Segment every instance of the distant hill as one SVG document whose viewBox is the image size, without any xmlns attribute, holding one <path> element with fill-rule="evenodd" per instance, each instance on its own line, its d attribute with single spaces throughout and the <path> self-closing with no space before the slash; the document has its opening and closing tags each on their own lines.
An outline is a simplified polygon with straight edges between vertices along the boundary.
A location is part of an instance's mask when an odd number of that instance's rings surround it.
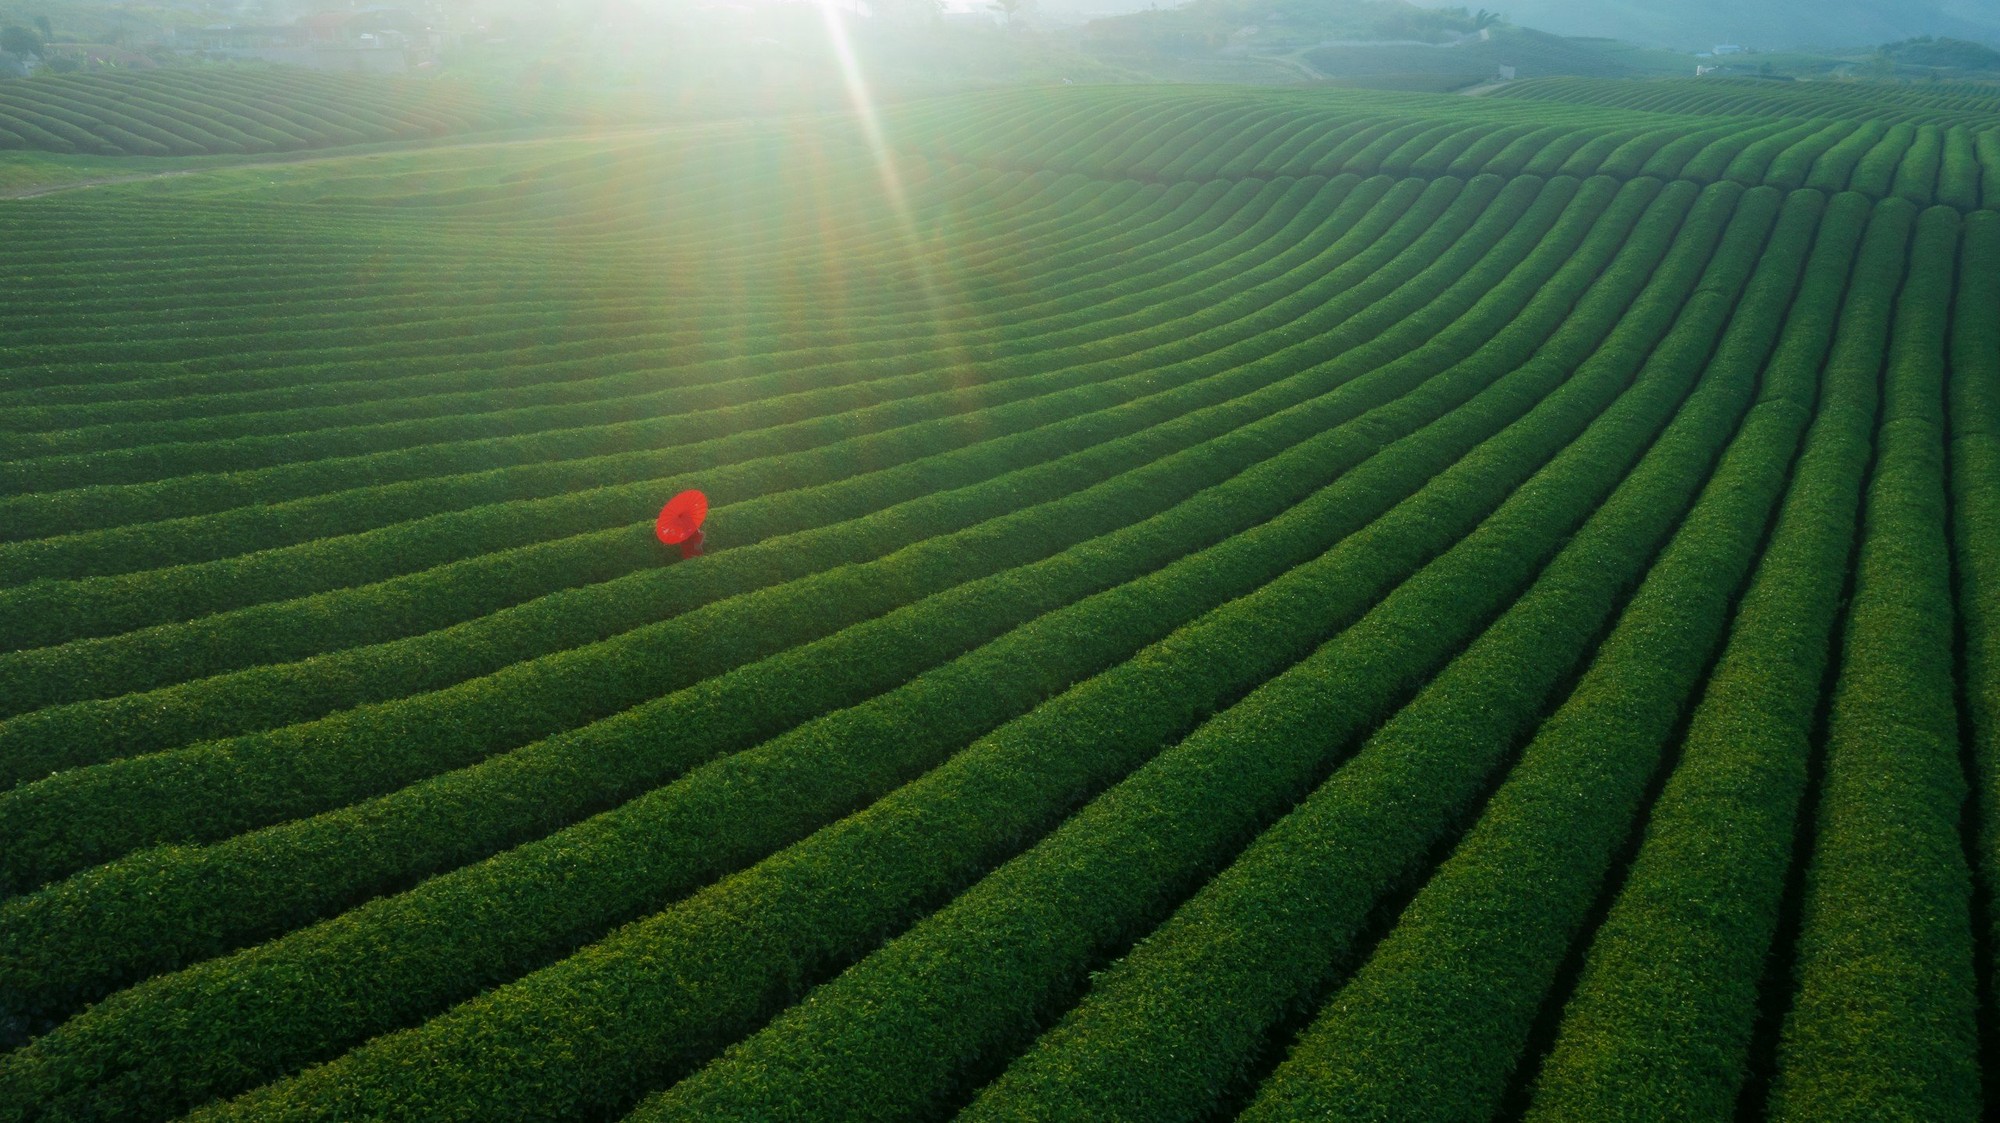
<svg viewBox="0 0 2000 1123">
<path fill-rule="evenodd" d="M 1903 68 L 1928 68 L 1936 71 L 1970 75 L 2000 74 L 2000 52 L 1983 44 L 1958 39 L 1924 37 L 1886 45 L 1881 51 L 1883 59 Z"/>
<path fill-rule="evenodd" d="M 1330 82 L 1412 90 L 1447 90 L 1493 80 L 1504 71 L 1522 79 L 1561 76 L 1613 78 L 1678 75 L 1687 71 L 1686 55 L 1648 50 L 1617 41 L 1567 38 L 1524 28 L 1503 27 L 1461 43 L 1443 46 L 1395 45 L 1344 45 L 1306 51 L 1301 58 Z"/>
<path fill-rule="evenodd" d="M 1425 8 L 1392 0 L 1196 0 L 1183 6 L 1095 20 L 1082 31 L 1084 47 L 1124 66 L 1176 80 L 1210 80 L 1218 64 L 1264 65 L 1263 81 L 1314 81 L 1402 90 L 1445 91 L 1491 81 L 1507 73 L 1521 78 L 1560 76 L 1633 77 L 1683 74 L 1692 70 L 1692 58 L 1612 40 L 1567 37 L 1514 25 L 1485 9 Z M 1224 80 L 1260 80 L 1246 75 L 1229 75 Z"/>
<path fill-rule="evenodd" d="M 1848 48 L 1927 36 L 1948 36 L 2000 45 L 2000 5 L 1987 0 L 1676 0 L 1668 4 L 1648 0 L 1510 0 L 1500 5 L 1512 21 L 1563 35 L 1609 37 L 1679 49 L 1704 50 L 1717 44 L 1736 44 L 1759 49 Z M 1447 9 L 1459 6 L 1442 0 L 1417 0 L 1426 6 Z"/>
<path fill-rule="evenodd" d="M 1428 8 L 1392 0 L 1196 0 L 1185 4 L 1095 20 L 1089 26 L 1090 40 L 1187 53 L 1230 48 L 1317 47 L 1331 42 L 1366 41 L 1437 43 L 1450 41 L 1496 23 L 1499 17 L 1462 8 Z"/>
</svg>

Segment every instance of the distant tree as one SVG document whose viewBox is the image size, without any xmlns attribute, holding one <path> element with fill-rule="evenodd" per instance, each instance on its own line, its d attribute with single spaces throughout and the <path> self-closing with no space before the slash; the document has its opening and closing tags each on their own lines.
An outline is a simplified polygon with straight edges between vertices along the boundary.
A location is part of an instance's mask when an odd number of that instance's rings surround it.
<svg viewBox="0 0 2000 1123">
<path fill-rule="evenodd" d="M 1007 26 L 1012 29 L 1021 25 L 1031 13 L 1033 8 L 1033 0 L 996 0 L 990 6 L 992 10 L 1000 13 Z"/>
<path fill-rule="evenodd" d="M 885 22 L 905 26 L 929 26 L 939 22 L 943 13 L 943 0 L 874 0 L 871 6 Z"/>
<path fill-rule="evenodd" d="M 1926 36 L 1886 45 L 1880 51 L 1896 64 L 1914 67 L 1942 68 L 1947 70 L 1990 71 L 2000 70 L 2000 53 L 1985 45 L 1964 40 Z"/>
<path fill-rule="evenodd" d="M 1369 9 L 1372 15 L 1365 27 L 1372 37 L 1387 39 L 1407 39 L 1438 43 L 1452 40 L 1484 30 L 1502 21 L 1503 17 L 1498 13 L 1481 9 L 1476 15 L 1463 7 L 1449 8 L 1418 7 L 1406 5 L 1379 5 Z"/>
<path fill-rule="evenodd" d="M 53 42 L 55 38 L 51 23 L 47 15 L 37 15 L 32 21 L 45 42 Z"/>
<path fill-rule="evenodd" d="M 44 39 L 33 30 L 17 25 L 8 25 L 0 29 L 0 51 L 23 57 L 41 57 L 43 53 Z"/>
</svg>

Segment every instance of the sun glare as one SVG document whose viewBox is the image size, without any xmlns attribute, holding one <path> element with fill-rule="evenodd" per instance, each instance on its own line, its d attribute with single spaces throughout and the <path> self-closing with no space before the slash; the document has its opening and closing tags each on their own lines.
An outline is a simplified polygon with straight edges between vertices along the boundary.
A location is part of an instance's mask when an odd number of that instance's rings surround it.
<svg viewBox="0 0 2000 1123">
<path fill-rule="evenodd" d="M 830 46 L 836 59 L 849 100 L 855 112 L 865 140 L 876 162 L 890 203 L 906 227 L 910 221 L 905 194 L 881 123 L 880 116 L 855 53 L 839 9 L 831 0 L 818 0 Z"/>
</svg>

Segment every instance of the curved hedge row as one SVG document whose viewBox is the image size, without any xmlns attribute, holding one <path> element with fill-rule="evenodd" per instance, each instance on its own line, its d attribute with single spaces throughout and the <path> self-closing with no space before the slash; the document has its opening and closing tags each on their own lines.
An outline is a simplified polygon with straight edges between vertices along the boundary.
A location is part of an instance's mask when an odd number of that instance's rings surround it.
<svg viewBox="0 0 2000 1123">
<path fill-rule="evenodd" d="M 1951 442 L 1949 456 L 1958 601 L 1964 636 L 1962 686 L 1972 739 L 1970 756 L 1974 798 L 1970 828 L 1975 869 L 1985 890 L 1985 912 L 1972 920 L 1985 929 L 1985 961 L 1974 965 L 1989 990 L 2000 966 L 2000 911 L 1996 911 L 1992 889 L 2000 883 L 2000 617 L 1986 592 L 2000 576 L 2000 539 L 1994 533 L 2000 513 L 2000 476 L 1994 471 L 2000 457 L 2000 270 L 2000 223 L 1984 215 L 1969 219 L 1960 264 L 1961 285 L 1953 322 L 1947 404 Z"/>
<path fill-rule="evenodd" d="M 1566 96 L 1569 79 L 1508 86 L 1511 97 L 1441 99 L 1389 94 L 1321 91 L 1270 95 L 1262 101 L 1182 88 L 1009 94 L 1010 109 L 1030 109 L 1038 129 L 1031 161 L 1019 155 L 1022 133 L 937 127 L 953 120 L 938 108 L 899 111 L 910 152 L 993 167 L 1040 168 L 1158 181 L 1195 173 L 1231 178 L 1316 174 L 1492 174 L 1649 175 L 1864 194 L 1967 209 L 1990 206 L 1995 169 L 1984 153 L 2000 136 L 1991 113 L 1968 112 L 1960 118 L 1924 110 L 1886 116 L 1855 110 L 1838 95 L 1800 101 L 1811 113 L 1751 108 L 1718 123 L 1710 113 L 1657 108 L 1627 91 L 1651 89 L 1654 83 L 1613 83 L 1617 97 L 1592 98 L 1593 85 Z M 1281 136 L 1267 134 L 1275 115 L 1268 102 L 1286 104 L 1292 119 Z M 1145 135 L 1144 143 L 1109 142 L 1136 132 Z"/>
<path fill-rule="evenodd" d="M 1882 96 L 1830 88 L 1814 114 L 1627 105 L 1675 87 L 1525 84 L 1494 100 L 1315 90 L 1014 89 L 886 106 L 877 143 L 840 118 L 756 121 L 380 155 L 0 204 L 0 1122 L 199 1119 L 1421 1118 L 1976 1117 L 1990 1096 L 1996 823 L 1994 468 L 1998 141 L 1963 89 Z M 260 73 L 194 71 L 49 83 L 48 135 L 91 121 L 133 144 L 252 144 L 488 125 L 484 104 L 436 84 L 422 106 L 322 82 L 294 118 L 253 105 Z M 707 557 L 661 550 L 647 523 L 683 487 L 711 494 Z M 205 117 L 192 84 L 243 109 Z"/>
<path fill-rule="evenodd" d="M 1954 211 L 1926 211 L 1916 229 L 1910 275 L 1897 302 L 1895 335 L 1886 357 L 1874 473 L 1866 496 L 1848 620 L 1840 649 L 1841 677 L 1830 699 L 1814 858 L 1805 876 L 1793 995 L 1780 1040 L 1770 1111 L 1776 1119 L 1805 1120 L 1868 1111 L 1967 1121 L 1980 1118 L 1982 1098 L 1971 911 L 1972 885 L 1959 822 L 1966 800 L 1953 654 L 1954 610 L 1944 468 L 1947 329 L 1961 225 Z"/>
<path fill-rule="evenodd" d="M 1859 81 L 1823 81 L 1784 83 L 1758 79 L 1705 76 L 1698 79 L 1676 78 L 1637 82 L 1613 82 L 1591 77 L 1534 78 L 1510 84 L 1494 92 L 1496 97 L 1646 110 L 1650 112 L 1751 117 L 1840 117 L 1990 126 L 2000 109 L 2000 92 L 1989 86 L 1945 83 L 1905 84 Z"/>
<path fill-rule="evenodd" d="M 329 74 L 286 67 L 243 69 L 167 69 L 145 72 L 38 77 L 31 81 L 0 83 L 0 148 L 128 156 L 176 156 L 268 153 L 487 130 L 535 122 L 540 116 L 523 103 L 440 82 Z"/>
<path fill-rule="evenodd" d="M 1854 535 L 1876 408 L 1875 380 L 1910 229 L 1906 212 L 1876 213 L 1868 232 L 1844 301 L 1838 292 L 1819 292 L 1794 323 L 1819 344 L 1773 371 L 1771 388 L 1785 387 L 1777 409 L 1811 425 L 1760 564 L 1737 609 L 1738 623 L 1689 722 L 1680 764 L 1664 786 L 1633 868 L 1590 948 L 1558 1037 L 1540 1076 L 1533 1114 L 1540 1120 L 1634 1112 L 1666 1105 L 1688 1115 L 1727 1114 L 1736 1102 L 1747 1070 L 1761 974 L 1777 926 L 1798 803 L 1805 789 L 1813 728 Z M 1850 195 L 1842 199 L 1851 242 L 1865 212 Z"/>
<path fill-rule="evenodd" d="M 1702 478 L 1677 457 L 1697 457 L 1727 430 L 1691 401 L 1679 441 L 1660 445 L 1621 495 L 1608 502 L 1516 604 L 1361 747 L 1356 756 L 1093 986 L 1092 994 L 980 1096 L 977 1117 L 1060 1118 L 1102 1113 L 1197 1119 L 1244 1078 L 1274 1026 L 1342 968 L 1372 907 L 1478 794 L 1572 669 L 1566 660 L 1545 658 L 1549 650 L 1587 652 L 1615 607 L 1620 590 L 1635 582 L 1679 511 L 1668 496 Z M 1704 523 L 1738 526 L 1763 493 L 1782 485 L 1787 431 L 1803 424 L 1797 382 L 1809 378 L 1814 332 L 1794 332 L 1768 368 L 1758 402 L 1682 535 Z M 1785 254 L 1802 252 L 1815 207 L 1796 200 L 1773 235 L 1772 256 L 1725 343 L 1739 384 L 1718 383 L 1701 392 L 1727 409 L 1732 396 L 1744 393 L 1773 317 L 1788 297 Z M 1798 301 L 1817 299 L 1843 282 L 1855 232 L 1853 208 L 1827 222 Z M 1755 537 L 1714 531 L 1707 538 L 1747 555 Z M 1135 1016 L 1140 1009 L 1185 1008 L 1190 1014 L 1165 1021 Z M 1191 1001 L 1205 987 L 1232 996 L 1223 1004 Z M 1682 584 L 1706 584 L 1707 570 L 1683 568 Z M 1341 893 L 1311 894 L 1314 884 L 1350 886 Z M 1164 1066 L 1165 1057 L 1199 1059 Z M 1307 907 L 1276 908 L 1289 899 Z"/>
</svg>

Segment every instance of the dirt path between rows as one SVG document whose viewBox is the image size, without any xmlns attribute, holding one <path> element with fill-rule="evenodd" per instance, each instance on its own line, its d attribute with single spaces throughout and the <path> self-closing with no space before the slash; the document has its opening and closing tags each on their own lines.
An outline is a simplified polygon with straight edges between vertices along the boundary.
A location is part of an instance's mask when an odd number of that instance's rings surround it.
<svg viewBox="0 0 2000 1123">
<path fill-rule="evenodd" d="M 94 178 L 20 188 L 0 190 L 0 200 L 28 199 L 71 191 L 120 184 L 195 175 L 207 170 L 220 170 L 220 165 L 217 169 L 177 170 L 127 176 Z M 252 165 L 231 165 L 227 167 L 239 167 Z"/>
</svg>

